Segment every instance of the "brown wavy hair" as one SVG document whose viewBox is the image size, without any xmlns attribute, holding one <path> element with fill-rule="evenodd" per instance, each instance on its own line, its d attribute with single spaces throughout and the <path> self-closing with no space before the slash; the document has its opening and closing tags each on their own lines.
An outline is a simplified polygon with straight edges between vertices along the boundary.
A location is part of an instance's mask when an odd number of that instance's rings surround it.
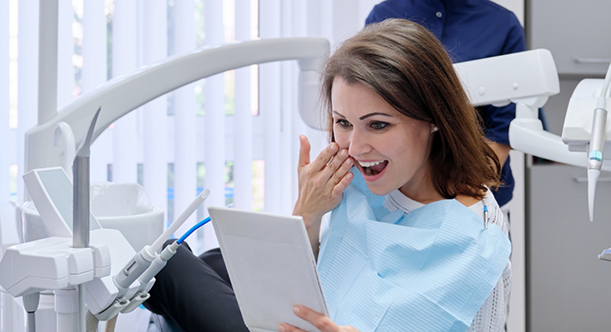
<svg viewBox="0 0 611 332">
<path fill-rule="evenodd" d="M 435 189 L 445 198 L 453 198 L 461 194 L 481 199 L 485 194 L 485 187 L 498 188 L 501 168 L 498 158 L 484 135 L 478 114 L 468 98 L 445 50 L 436 37 L 419 24 L 404 19 L 392 19 L 367 26 L 357 34 L 342 43 L 326 62 L 322 76 L 322 96 L 325 106 L 330 139 L 334 141 L 331 98 L 332 85 L 335 78 L 340 77 L 349 84 L 360 83 L 372 90 L 398 111 L 408 117 L 434 124 L 439 130 L 433 134 L 429 159 L 432 181 Z"/>
</svg>

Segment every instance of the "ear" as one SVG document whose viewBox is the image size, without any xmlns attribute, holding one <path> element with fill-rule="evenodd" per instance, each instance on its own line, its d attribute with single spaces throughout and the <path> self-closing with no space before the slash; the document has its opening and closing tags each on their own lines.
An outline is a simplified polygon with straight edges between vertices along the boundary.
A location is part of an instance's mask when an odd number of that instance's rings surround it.
<svg viewBox="0 0 611 332">
<path fill-rule="evenodd" d="M 430 132 L 431 134 L 439 130 L 437 126 L 433 124 L 431 124 L 431 132 Z"/>
</svg>

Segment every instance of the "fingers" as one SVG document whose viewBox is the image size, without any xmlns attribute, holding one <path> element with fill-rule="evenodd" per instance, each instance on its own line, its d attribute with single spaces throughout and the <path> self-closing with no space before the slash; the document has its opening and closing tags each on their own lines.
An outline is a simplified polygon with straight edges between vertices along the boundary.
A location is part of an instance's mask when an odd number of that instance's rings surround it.
<svg viewBox="0 0 611 332">
<path fill-rule="evenodd" d="M 300 305 L 297 305 L 293 307 L 294 314 L 304 320 L 308 322 L 314 326 L 322 332 L 339 332 L 339 327 L 331 319 L 322 314 Z"/>
<path fill-rule="evenodd" d="M 283 323 L 278 326 L 278 331 L 281 332 L 306 332 L 302 330 L 291 325 L 284 323 Z"/>
<path fill-rule="evenodd" d="M 301 135 L 299 136 L 300 144 L 300 150 L 299 154 L 298 167 L 300 168 L 310 163 L 310 151 L 311 147 L 309 141 L 305 135 Z"/>
<path fill-rule="evenodd" d="M 327 168 L 333 177 L 333 181 L 331 181 L 332 185 L 334 186 L 340 182 L 346 175 L 350 170 L 354 163 L 354 161 L 352 158 L 348 157 L 348 153 L 346 149 L 342 149 L 337 157 L 333 159 Z"/>
<path fill-rule="evenodd" d="M 349 157 L 348 150 L 346 149 L 342 149 L 337 153 L 336 153 L 328 163 L 324 165 L 321 171 L 321 175 L 326 183 L 327 188 L 331 188 L 340 182 L 345 175 L 349 172 L 354 163 L 353 159 Z"/>
<path fill-rule="evenodd" d="M 339 149 L 339 146 L 335 143 L 333 142 L 322 151 L 315 160 L 311 164 L 314 170 L 320 170 L 324 169 L 329 162 L 337 153 Z"/>
<path fill-rule="evenodd" d="M 333 187 L 332 195 L 336 196 L 342 194 L 344 191 L 349 185 L 354 176 L 352 172 L 348 172 L 348 173 L 344 175 L 340 182 Z"/>
<path fill-rule="evenodd" d="M 283 323 L 278 326 L 278 331 L 281 332 L 306 332 L 302 330 L 291 325 L 284 323 Z"/>
<path fill-rule="evenodd" d="M 357 329 L 351 326 L 339 326 L 326 316 L 301 305 L 296 305 L 292 308 L 295 315 L 311 324 L 315 327 L 322 332 L 359 332 Z M 278 326 L 278 332 L 306 332 L 287 323 L 283 323 Z"/>
<path fill-rule="evenodd" d="M 326 168 L 330 174 L 328 175 L 330 176 L 335 174 L 345 163 L 349 157 L 348 150 L 346 149 L 341 149 L 332 159 L 328 164 Z M 341 179 L 341 175 L 342 177 L 345 173 L 345 172 L 341 174 L 340 174 L 337 180 Z M 349 170 L 349 166 L 347 169 Z M 351 164 L 350 167 L 352 166 Z"/>
</svg>

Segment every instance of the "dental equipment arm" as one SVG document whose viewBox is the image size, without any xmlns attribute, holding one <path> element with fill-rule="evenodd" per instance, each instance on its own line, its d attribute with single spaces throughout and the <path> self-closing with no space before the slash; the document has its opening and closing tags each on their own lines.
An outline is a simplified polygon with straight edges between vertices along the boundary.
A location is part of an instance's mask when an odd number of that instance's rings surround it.
<svg viewBox="0 0 611 332">
<path fill-rule="evenodd" d="M 26 133 L 25 173 L 31 169 L 62 165 L 62 150 L 58 147 L 54 147 L 52 138 L 55 125 L 60 122 L 65 122 L 72 128 L 76 142 L 82 141 L 94 110 L 100 106 L 105 110 L 100 116 L 93 135 L 93 141 L 112 123 L 121 117 L 149 101 L 189 83 L 229 70 L 260 63 L 288 60 L 298 60 L 300 71 L 298 80 L 299 86 L 299 111 L 302 118 L 311 127 L 320 128 L 321 124 L 319 116 L 320 112 L 315 111 L 318 89 L 318 70 L 329 51 L 329 42 L 323 38 L 281 38 L 250 41 L 197 50 L 185 55 L 171 57 L 155 64 L 148 65 L 134 72 L 112 79 L 96 89 L 84 94 L 66 106 L 45 123 L 41 123 Z"/>
<path fill-rule="evenodd" d="M 474 106 L 487 105 L 504 106 L 515 100 L 527 100 L 533 98 L 539 98 L 544 99 L 559 92 L 559 85 L 556 68 L 551 54 L 547 49 L 534 50 L 493 57 L 453 64 L 455 69 L 471 102 Z"/>
<path fill-rule="evenodd" d="M 585 166 L 585 157 L 582 153 L 570 152 L 559 136 L 544 131 L 541 123 L 537 116 L 539 107 L 543 106 L 550 96 L 559 93 L 559 84 L 557 72 L 551 53 L 544 49 L 534 50 L 454 64 L 455 69 L 471 102 L 475 106 L 491 104 L 497 106 L 502 106 L 512 102 L 516 103 L 516 118 L 511 122 L 509 130 L 509 137 L 512 148 L 544 158 L 554 160 L 573 165 Z"/>
<path fill-rule="evenodd" d="M 454 67 L 472 104 L 476 106 L 490 104 L 501 106 L 512 102 L 516 103 L 516 118 L 510 123 L 509 136 L 511 148 L 542 158 L 580 167 L 588 167 L 588 158 L 586 146 L 591 141 L 590 123 L 586 131 L 585 121 L 591 121 L 591 113 L 588 113 L 590 120 L 585 120 L 578 110 L 595 108 L 597 102 L 592 103 L 593 93 L 600 85 L 589 80 L 585 80 L 577 87 L 569 105 L 562 137 L 543 130 L 541 122 L 538 118 L 538 108 L 542 107 L 550 96 L 559 93 L 559 81 L 553 57 L 547 49 L 534 50 L 454 64 Z M 603 162 L 601 170 L 611 170 L 611 165 Z M 597 96 L 596 101 L 601 99 Z"/>
<path fill-rule="evenodd" d="M 596 183 L 601 170 L 611 170 L 611 165 L 603 163 L 605 141 L 607 137 L 607 122 L 606 97 L 611 81 L 611 64 L 599 95 L 595 97 L 593 93 L 601 85 L 593 80 L 583 80 L 575 90 L 568 107 L 562 138 L 556 135 L 543 131 L 542 123 L 538 119 L 538 109 L 544 105 L 549 96 L 559 92 L 559 84 L 556 68 L 550 52 L 546 50 L 534 50 L 456 64 L 454 66 L 473 105 L 477 106 L 487 104 L 504 105 L 510 102 L 516 102 L 516 117 L 510 124 L 509 137 L 512 148 L 543 158 L 588 169 L 588 197 L 589 217 L 592 222 Z"/>
<path fill-rule="evenodd" d="M 538 109 L 544 105 L 549 96 L 557 94 L 559 90 L 559 84 L 557 72 L 553 58 L 550 52 L 544 49 L 533 50 L 454 64 L 455 69 L 471 102 L 475 106 L 491 104 L 497 106 L 502 106 L 514 101 L 516 105 L 516 118 L 510 123 L 509 134 L 511 148 L 543 158 L 581 167 L 587 166 L 585 153 L 569 150 L 561 137 L 545 131 L 538 117 Z"/>
</svg>

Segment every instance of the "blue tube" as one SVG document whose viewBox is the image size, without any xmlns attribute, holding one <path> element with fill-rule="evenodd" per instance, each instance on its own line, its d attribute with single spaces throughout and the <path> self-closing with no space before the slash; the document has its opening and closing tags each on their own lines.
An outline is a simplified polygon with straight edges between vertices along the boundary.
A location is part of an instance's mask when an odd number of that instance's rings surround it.
<svg viewBox="0 0 611 332">
<path fill-rule="evenodd" d="M 180 238 L 177 241 L 178 244 L 182 244 L 186 238 L 199 228 L 206 224 L 207 223 L 211 220 L 210 217 L 207 217 L 207 218 L 201 221 L 190 229 Z"/>
</svg>

